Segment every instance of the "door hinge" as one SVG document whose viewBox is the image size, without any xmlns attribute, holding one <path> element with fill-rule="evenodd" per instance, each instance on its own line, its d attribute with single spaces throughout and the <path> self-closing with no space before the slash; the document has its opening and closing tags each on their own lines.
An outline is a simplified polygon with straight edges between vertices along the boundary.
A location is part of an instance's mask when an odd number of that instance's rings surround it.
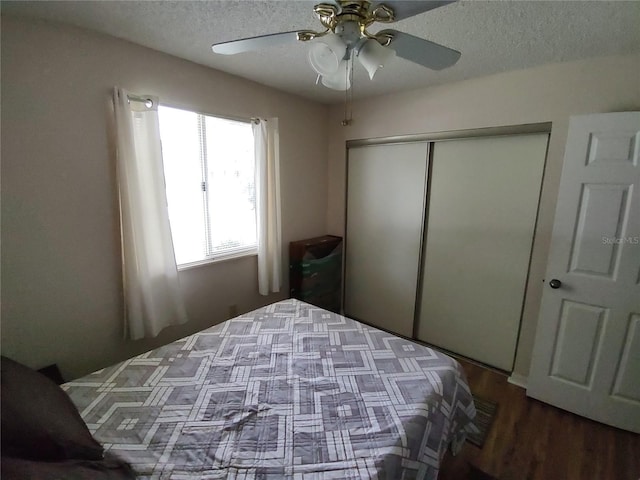
<svg viewBox="0 0 640 480">
<path fill-rule="evenodd" d="M 201 182 L 201 189 L 204 193 L 205 192 L 207 191 L 206 182 L 202 181 L 204 182 Z"/>
</svg>

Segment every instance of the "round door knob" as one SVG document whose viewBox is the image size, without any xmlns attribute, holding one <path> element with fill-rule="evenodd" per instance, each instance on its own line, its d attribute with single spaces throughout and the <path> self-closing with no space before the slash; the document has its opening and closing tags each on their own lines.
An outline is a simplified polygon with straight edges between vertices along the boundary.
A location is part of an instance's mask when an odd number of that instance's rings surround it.
<svg viewBox="0 0 640 480">
<path fill-rule="evenodd" d="M 549 283 L 549 286 L 554 289 L 557 289 L 561 287 L 562 286 L 562 282 L 560 280 L 556 279 L 552 279 Z"/>
</svg>

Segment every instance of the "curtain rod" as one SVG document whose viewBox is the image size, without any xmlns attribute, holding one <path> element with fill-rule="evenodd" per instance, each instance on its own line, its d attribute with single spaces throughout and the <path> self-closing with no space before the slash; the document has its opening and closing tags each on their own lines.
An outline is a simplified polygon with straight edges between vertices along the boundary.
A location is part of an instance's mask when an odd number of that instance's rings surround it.
<svg viewBox="0 0 640 480">
<path fill-rule="evenodd" d="M 149 97 L 140 96 L 131 94 L 128 94 L 127 97 L 129 101 L 134 101 L 144 103 L 148 108 L 152 107 L 154 103 L 152 99 Z"/>
<path fill-rule="evenodd" d="M 153 102 L 152 98 L 148 97 L 140 96 L 132 94 L 128 94 L 127 97 L 129 101 L 134 101 L 144 103 L 149 108 L 153 107 Z M 212 115 L 219 118 L 221 118 L 236 121 L 258 124 L 260 121 L 260 119 L 256 117 L 252 117 L 249 119 L 229 116 L 219 115 Z M 263 121 L 267 121 L 265 118 Z"/>
</svg>

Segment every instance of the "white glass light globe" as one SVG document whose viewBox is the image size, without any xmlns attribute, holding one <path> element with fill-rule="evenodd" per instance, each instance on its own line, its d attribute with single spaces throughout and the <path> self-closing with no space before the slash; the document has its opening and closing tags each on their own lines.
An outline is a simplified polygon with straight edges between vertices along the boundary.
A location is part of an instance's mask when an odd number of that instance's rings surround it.
<svg viewBox="0 0 640 480">
<path fill-rule="evenodd" d="M 337 72 L 345 55 L 347 46 L 340 37 L 334 34 L 329 34 L 311 45 L 308 55 L 309 60 L 312 67 L 317 73 L 323 76 L 331 76 Z"/>
<path fill-rule="evenodd" d="M 351 60 L 342 60 L 339 65 L 337 72 L 332 75 L 322 76 L 321 81 L 323 85 L 334 90 L 345 91 L 351 87 Z"/>
</svg>

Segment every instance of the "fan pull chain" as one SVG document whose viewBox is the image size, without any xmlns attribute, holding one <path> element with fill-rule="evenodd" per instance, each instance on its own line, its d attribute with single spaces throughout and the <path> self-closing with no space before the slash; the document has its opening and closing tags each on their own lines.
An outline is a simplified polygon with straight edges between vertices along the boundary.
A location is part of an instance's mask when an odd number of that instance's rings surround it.
<svg viewBox="0 0 640 480">
<path fill-rule="evenodd" d="M 349 60 L 351 68 L 347 68 L 345 74 L 345 83 L 351 87 L 345 90 L 345 95 L 344 118 L 340 125 L 344 126 L 348 126 L 352 124 L 353 119 L 353 115 L 352 106 L 353 102 L 354 74 L 354 55 L 351 50 Z"/>
</svg>

